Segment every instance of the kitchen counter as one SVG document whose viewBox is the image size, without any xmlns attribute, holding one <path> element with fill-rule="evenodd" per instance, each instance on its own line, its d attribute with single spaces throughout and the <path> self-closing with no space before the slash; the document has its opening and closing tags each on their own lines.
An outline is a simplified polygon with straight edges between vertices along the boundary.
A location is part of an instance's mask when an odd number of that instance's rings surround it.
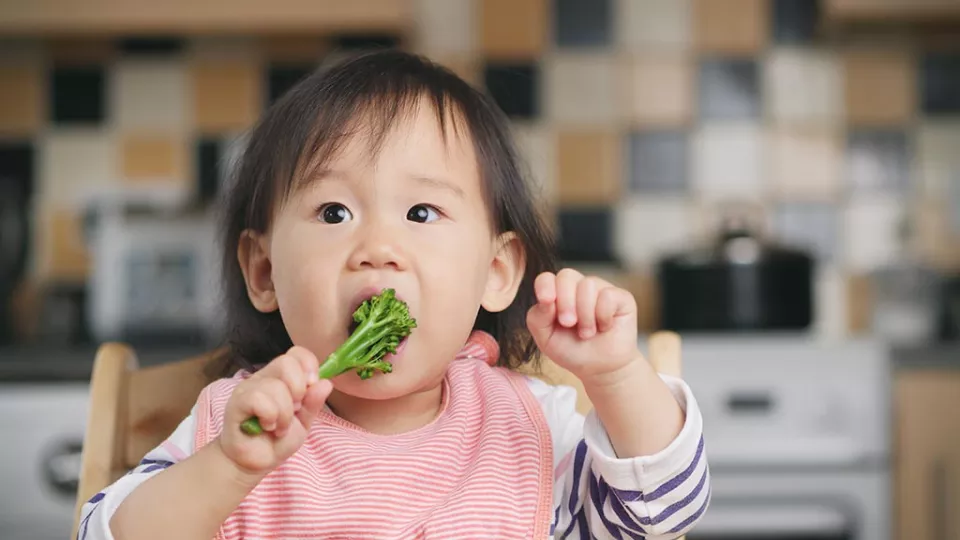
<svg viewBox="0 0 960 540">
<path fill-rule="evenodd" d="M 894 369 L 899 371 L 903 370 L 924 369 L 960 369 L 960 343 L 946 343 L 946 344 L 917 347 L 896 347 L 891 351 Z"/>
</svg>

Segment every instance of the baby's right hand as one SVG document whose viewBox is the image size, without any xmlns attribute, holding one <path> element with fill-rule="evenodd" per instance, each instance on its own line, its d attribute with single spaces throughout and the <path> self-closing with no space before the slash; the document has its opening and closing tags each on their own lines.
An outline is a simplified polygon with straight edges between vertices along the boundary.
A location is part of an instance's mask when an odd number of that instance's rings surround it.
<svg viewBox="0 0 960 540">
<path fill-rule="evenodd" d="M 285 354 L 278 357 L 236 387 L 226 406 L 223 430 L 218 440 L 224 454 L 242 471 L 257 475 L 265 475 L 277 467 L 298 450 L 305 440 L 311 424 L 323 408 L 333 386 L 329 380 L 318 380 L 318 361 L 314 354 L 302 347 L 294 346 Z M 264 431 L 260 435 L 250 436 L 241 431 L 240 424 L 255 415 Z"/>
</svg>

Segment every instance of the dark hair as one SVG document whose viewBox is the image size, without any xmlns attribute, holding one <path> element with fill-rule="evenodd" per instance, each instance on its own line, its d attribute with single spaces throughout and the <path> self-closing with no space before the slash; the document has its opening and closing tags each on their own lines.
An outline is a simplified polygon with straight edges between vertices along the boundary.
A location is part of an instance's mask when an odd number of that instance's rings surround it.
<svg viewBox="0 0 960 540">
<path fill-rule="evenodd" d="M 286 351 L 292 344 L 278 312 L 261 313 L 252 306 L 237 258 L 238 243 L 244 230 L 267 231 L 275 209 L 296 187 L 296 183 L 326 161 L 358 131 L 370 139 L 375 152 L 397 119 L 412 110 L 423 97 L 433 104 L 441 126 L 465 124 L 477 154 L 487 205 L 496 234 L 513 230 L 524 248 L 526 258 L 524 276 L 515 300 L 504 312 L 492 313 L 481 308 L 473 328 L 491 333 L 501 347 L 500 365 L 513 368 L 538 359 L 536 345 L 525 329 L 526 311 L 536 302 L 532 283 L 538 273 L 555 269 L 553 239 L 540 215 L 511 136 L 507 119 L 493 101 L 448 70 L 420 56 L 392 49 L 359 55 L 326 69 L 319 69 L 301 81 L 266 111 L 252 132 L 224 200 L 221 238 L 227 350 L 225 370 L 250 369 Z"/>
</svg>

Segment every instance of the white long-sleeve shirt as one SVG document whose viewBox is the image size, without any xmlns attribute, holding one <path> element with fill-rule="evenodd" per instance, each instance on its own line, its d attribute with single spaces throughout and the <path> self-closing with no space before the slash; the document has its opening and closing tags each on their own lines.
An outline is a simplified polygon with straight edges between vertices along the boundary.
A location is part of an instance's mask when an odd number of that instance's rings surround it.
<svg viewBox="0 0 960 540">
<path fill-rule="evenodd" d="M 607 435 L 596 414 L 592 412 L 585 417 L 576 411 L 576 393 L 571 387 L 550 385 L 538 379 L 528 378 L 528 386 L 541 407 L 551 434 L 554 460 L 553 520 L 551 526 L 551 538 L 646 538 L 650 540 L 664 540 L 678 537 L 688 532 L 705 512 L 710 500 L 710 477 L 704 446 L 701 415 L 690 389 L 681 379 L 661 375 L 685 413 L 685 424 L 678 436 L 664 449 L 654 455 L 623 459 L 617 457 Z M 147 454 L 137 467 L 86 503 L 81 510 L 80 540 L 114 540 L 109 525 L 112 516 L 127 495 L 149 478 L 178 462 L 188 458 L 194 451 L 196 419 L 192 412 L 166 440 Z"/>
</svg>

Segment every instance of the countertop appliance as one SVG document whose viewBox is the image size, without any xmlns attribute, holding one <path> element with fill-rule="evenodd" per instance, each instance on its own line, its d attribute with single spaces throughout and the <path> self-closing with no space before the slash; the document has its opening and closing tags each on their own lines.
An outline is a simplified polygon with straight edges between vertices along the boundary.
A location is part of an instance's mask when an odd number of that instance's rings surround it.
<svg viewBox="0 0 960 540">
<path fill-rule="evenodd" d="M 683 377 L 691 386 L 703 413 L 706 451 L 710 462 L 713 489 L 710 507 L 695 530 L 687 536 L 691 540 L 889 540 L 891 534 L 890 439 L 891 405 L 891 363 L 885 347 L 875 342 L 823 342 L 801 336 L 728 337 L 730 336 L 683 336 Z"/>
</svg>

